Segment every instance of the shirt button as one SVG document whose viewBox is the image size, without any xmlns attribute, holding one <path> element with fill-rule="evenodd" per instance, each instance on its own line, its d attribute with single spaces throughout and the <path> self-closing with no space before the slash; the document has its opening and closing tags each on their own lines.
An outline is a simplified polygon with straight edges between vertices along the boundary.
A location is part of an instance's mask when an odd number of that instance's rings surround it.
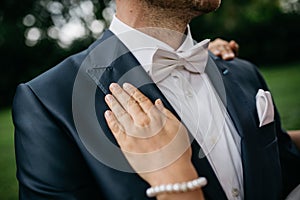
<svg viewBox="0 0 300 200">
<path fill-rule="evenodd" d="M 237 188 L 233 188 L 232 191 L 232 196 L 234 197 L 238 197 L 239 195 L 239 190 Z"/>
</svg>

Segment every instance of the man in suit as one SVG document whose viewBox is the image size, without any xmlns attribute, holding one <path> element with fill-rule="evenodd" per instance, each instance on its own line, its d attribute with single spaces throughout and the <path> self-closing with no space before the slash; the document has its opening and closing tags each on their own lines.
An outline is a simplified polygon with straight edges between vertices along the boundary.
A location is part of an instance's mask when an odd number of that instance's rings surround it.
<svg viewBox="0 0 300 200">
<path fill-rule="evenodd" d="M 219 6 L 220 0 L 118 0 L 116 16 L 109 30 L 86 50 L 67 59 L 55 67 L 27 83 L 18 86 L 13 107 L 13 115 L 15 127 L 15 139 L 17 166 L 17 176 L 19 181 L 20 199 L 148 199 L 145 190 L 153 185 L 142 173 L 136 174 L 135 166 L 130 165 L 117 143 L 124 149 L 122 142 L 117 138 L 112 125 L 104 114 L 110 108 L 120 122 L 117 110 L 106 99 L 112 97 L 122 101 L 118 95 L 125 94 L 123 89 L 111 83 L 130 83 L 135 86 L 145 95 L 135 101 L 143 100 L 147 97 L 152 102 L 161 99 L 163 105 L 184 123 L 193 138 L 191 145 L 191 163 L 186 162 L 191 175 L 177 181 L 187 181 L 196 176 L 206 177 L 208 184 L 194 193 L 184 193 L 180 195 L 188 195 L 191 200 L 195 194 L 206 199 L 281 199 L 300 183 L 300 154 L 289 137 L 281 128 L 279 115 L 267 95 L 268 88 L 256 67 L 246 61 L 238 59 L 225 61 L 206 52 L 207 41 L 194 45 L 187 25 L 192 18 L 213 10 Z M 258 114 L 256 96 L 264 98 L 270 107 L 267 111 L 269 118 L 265 118 Z M 172 56 L 181 64 L 166 64 L 165 54 L 168 62 Z M 176 199 L 179 195 L 169 196 L 157 196 L 157 198 Z M 211 124 L 219 129 L 215 131 L 205 125 Z M 189 56 L 196 59 L 195 63 L 187 61 Z M 164 66 L 172 66 L 165 74 Z M 165 160 L 159 160 L 158 165 L 163 163 L 168 166 Z M 205 106 L 193 104 L 203 101 Z M 207 129 L 209 134 L 202 137 Z M 197 123 L 201 124 L 199 133 Z M 108 96 L 111 90 L 114 96 Z M 215 120 L 219 116 L 223 117 L 219 120 Z M 217 126 L 221 119 L 221 125 Z"/>
</svg>

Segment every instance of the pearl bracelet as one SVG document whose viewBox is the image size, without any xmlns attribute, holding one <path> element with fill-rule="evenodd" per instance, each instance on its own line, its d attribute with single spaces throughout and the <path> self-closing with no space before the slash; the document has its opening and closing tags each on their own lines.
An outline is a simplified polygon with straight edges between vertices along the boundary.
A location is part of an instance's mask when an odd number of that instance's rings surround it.
<svg viewBox="0 0 300 200">
<path fill-rule="evenodd" d="M 178 193 L 192 191 L 196 190 L 201 188 L 207 184 L 207 179 L 203 177 L 200 177 L 200 178 L 192 180 L 187 182 L 171 184 L 162 185 L 151 187 L 146 190 L 146 193 L 148 197 L 154 197 L 161 194 L 166 193 Z"/>
</svg>

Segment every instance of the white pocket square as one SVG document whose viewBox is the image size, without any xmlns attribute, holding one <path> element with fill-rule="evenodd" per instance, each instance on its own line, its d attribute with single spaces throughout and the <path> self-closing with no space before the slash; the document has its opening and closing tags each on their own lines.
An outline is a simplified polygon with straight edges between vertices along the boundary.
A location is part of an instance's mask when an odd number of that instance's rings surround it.
<svg viewBox="0 0 300 200">
<path fill-rule="evenodd" d="M 259 120 L 259 127 L 261 127 L 265 125 L 274 121 L 274 109 L 271 95 L 269 91 L 265 91 L 261 89 L 259 89 L 257 94 L 256 97 L 256 104 Z"/>
</svg>

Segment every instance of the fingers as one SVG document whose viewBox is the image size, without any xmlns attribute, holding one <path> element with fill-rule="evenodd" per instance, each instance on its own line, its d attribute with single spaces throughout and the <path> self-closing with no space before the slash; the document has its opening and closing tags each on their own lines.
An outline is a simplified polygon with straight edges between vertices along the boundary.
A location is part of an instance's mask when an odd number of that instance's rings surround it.
<svg viewBox="0 0 300 200">
<path fill-rule="evenodd" d="M 239 48 L 239 47 L 238 43 L 236 41 L 232 40 L 229 42 L 230 49 L 231 48 L 237 57 L 238 54 Z"/>
<path fill-rule="evenodd" d="M 155 103 L 155 107 L 152 103 L 149 98 L 148 98 L 143 94 L 136 88 L 130 84 L 126 82 L 123 86 L 123 90 L 118 84 L 114 83 L 110 85 L 110 89 L 113 95 L 106 95 L 105 100 L 114 115 L 113 115 L 118 122 L 118 123 L 122 125 L 126 131 L 131 130 L 133 125 L 136 124 L 142 127 L 149 126 L 152 120 L 160 121 L 164 121 L 164 116 L 170 119 L 177 119 L 169 110 L 164 107 L 162 102 L 159 98 Z M 116 126 L 117 123 L 113 121 L 116 127 L 120 129 L 120 126 Z"/>
<path fill-rule="evenodd" d="M 225 45 L 226 45 L 226 41 L 219 38 L 218 38 L 214 40 L 209 43 L 209 47 L 208 48 L 211 52 L 217 56 L 220 56 L 220 58 L 222 54 L 222 50 L 221 47 Z"/>
<path fill-rule="evenodd" d="M 217 46 L 212 43 L 210 43 L 209 46 L 209 50 L 216 56 L 220 57 L 222 55 L 220 50 Z"/>
<path fill-rule="evenodd" d="M 150 119 L 146 112 L 145 113 L 144 109 L 149 109 L 154 106 L 153 105 L 150 100 L 146 97 L 137 89 L 131 85 L 129 84 L 124 84 L 123 89 L 118 85 L 118 84 L 114 83 L 110 85 L 110 89 L 115 98 L 116 98 L 119 104 L 118 106 L 117 104 L 115 109 L 118 109 L 118 112 L 123 112 L 123 110 L 127 113 L 132 120 L 133 118 L 133 122 L 141 126 L 146 126 L 150 123 Z M 115 114 L 118 120 L 120 115 L 113 110 L 112 110 Z M 125 127 L 128 126 L 128 120 L 127 122 L 123 120 L 122 122 L 126 122 L 127 124 L 122 123 Z M 120 107 L 124 109 L 122 110 L 120 108 Z"/>
<path fill-rule="evenodd" d="M 232 60 L 234 57 L 235 59 L 236 53 L 237 53 L 239 48 L 238 44 L 234 41 L 233 40 L 229 42 L 226 41 L 218 38 L 219 39 L 217 39 L 213 41 L 209 44 L 209 50 L 214 54 L 217 56 L 218 56 L 225 60 Z"/>
<path fill-rule="evenodd" d="M 115 98 L 115 97 L 109 94 L 105 96 L 105 100 L 107 104 L 113 113 L 117 120 L 123 124 L 128 123 L 131 121 L 131 118 L 126 111 Z"/>
<path fill-rule="evenodd" d="M 136 101 L 143 110 L 146 113 L 150 113 L 151 109 L 153 109 L 153 105 L 151 101 L 143 94 L 136 88 L 130 84 L 129 83 L 125 83 L 123 86 L 125 91 Z"/>
<path fill-rule="evenodd" d="M 221 53 L 220 54 L 220 58 L 221 56 L 223 60 L 232 60 L 235 56 L 234 52 L 232 50 L 227 43 L 226 45 L 218 46 L 216 47 L 219 48 L 219 49 Z"/>
<path fill-rule="evenodd" d="M 122 141 L 121 138 L 124 133 L 124 130 L 122 126 L 118 121 L 113 113 L 114 112 L 112 112 L 108 110 L 109 111 L 106 111 L 104 116 L 105 116 L 106 121 L 108 125 L 108 126 L 113 134 L 117 141 Z"/>
<path fill-rule="evenodd" d="M 161 100 L 162 99 L 157 99 L 155 102 L 155 104 L 156 108 L 164 114 L 164 116 L 166 116 L 171 119 L 176 119 L 177 121 L 177 119 L 173 114 L 173 113 L 169 111 L 169 110 L 165 108 Z"/>
</svg>

